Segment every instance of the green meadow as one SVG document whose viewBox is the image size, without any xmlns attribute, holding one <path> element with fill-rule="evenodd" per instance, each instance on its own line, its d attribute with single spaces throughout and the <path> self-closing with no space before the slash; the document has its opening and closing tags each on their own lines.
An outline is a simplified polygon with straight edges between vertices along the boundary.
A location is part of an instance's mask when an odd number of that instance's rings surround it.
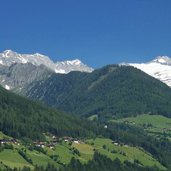
<svg viewBox="0 0 171 171">
<path fill-rule="evenodd" d="M 8 166 L 12 168 L 17 167 L 17 168 L 21 168 L 25 166 L 32 167 L 30 168 L 34 167 L 30 164 L 21 156 L 20 155 L 17 150 L 4 149 L 4 150 L 0 152 L 0 162 L 4 163 L 3 164 L 3 165 Z"/>
<path fill-rule="evenodd" d="M 145 129 L 148 133 L 153 135 L 157 137 L 166 137 L 170 139 L 171 139 L 171 118 L 169 118 L 159 115 L 152 115 L 142 114 L 144 115 L 139 115 L 135 117 L 130 117 L 116 120 L 112 120 L 112 122 L 123 123 L 129 124 L 132 125 L 136 125 L 141 127 Z"/>
</svg>

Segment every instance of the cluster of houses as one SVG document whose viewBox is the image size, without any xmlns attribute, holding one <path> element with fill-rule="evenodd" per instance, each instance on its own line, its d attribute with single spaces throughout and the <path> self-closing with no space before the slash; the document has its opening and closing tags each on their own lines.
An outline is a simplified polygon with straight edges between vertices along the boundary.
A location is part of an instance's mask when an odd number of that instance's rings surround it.
<svg viewBox="0 0 171 171">
<path fill-rule="evenodd" d="M 57 137 L 53 135 L 51 138 L 51 140 L 45 142 L 39 141 L 34 142 L 34 145 L 38 147 L 44 148 L 45 147 L 50 147 L 48 148 L 53 149 L 56 145 L 62 141 L 66 142 L 70 142 L 74 143 L 79 144 L 82 142 L 76 139 L 71 137 L 67 137 L 57 138 Z"/>
<path fill-rule="evenodd" d="M 82 143 L 81 142 L 80 140 L 70 137 L 64 137 L 61 139 L 65 142 L 72 142 L 78 144 Z"/>
<path fill-rule="evenodd" d="M 43 142 L 45 141 L 36 141 L 32 144 L 34 144 L 34 146 L 39 147 L 43 147 L 41 148 L 48 147 L 51 149 L 52 149 L 59 143 L 63 141 L 64 142 L 69 142 L 78 144 L 82 142 L 74 138 L 65 136 L 66 137 L 59 138 L 53 135 L 48 136 L 50 137 L 50 140 Z M 13 144 L 20 145 L 18 140 L 14 138 L 0 138 L 0 145 L 11 144 Z"/>
<path fill-rule="evenodd" d="M 50 147 L 48 148 L 52 149 L 56 146 L 59 141 L 59 140 L 56 136 L 52 136 L 51 138 L 52 139 L 47 142 L 38 141 L 34 142 L 34 144 L 35 146 L 44 148 L 45 147 Z"/>
</svg>

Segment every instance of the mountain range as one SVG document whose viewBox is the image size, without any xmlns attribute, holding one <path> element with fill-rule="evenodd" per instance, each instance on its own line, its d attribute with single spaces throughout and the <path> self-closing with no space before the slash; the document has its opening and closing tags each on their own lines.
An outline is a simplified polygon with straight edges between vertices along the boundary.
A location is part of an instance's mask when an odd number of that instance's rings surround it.
<svg viewBox="0 0 171 171">
<path fill-rule="evenodd" d="M 34 81 L 40 80 L 44 78 L 49 74 L 53 72 L 57 73 L 66 74 L 72 71 L 78 71 L 91 73 L 94 69 L 84 64 L 78 59 L 58 62 L 54 63 L 49 57 L 38 53 L 32 54 L 20 54 L 11 50 L 5 50 L 4 52 L 0 53 L 0 84 L 5 88 L 9 90 L 10 89 L 19 91 L 21 89 L 26 85 L 29 84 Z M 120 64 L 123 65 L 129 65 L 139 69 L 146 73 L 163 82 L 169 86 L 171 87 L 171 58 L 170 58 L 166 56 L 159 56 L 149 62 L 143 63 L 132 63 Z"/>
<path fill-rule="evenodd" d="M 38 54 L 29 55 L 25 54 L 19 54 L 13 51 L 7 50 L 0 54 L 0 83 L 3 87 L 0 86 L 0 170 L 6 171 L 13 167 L 24 168 L 15 170 L 45 170 L 75 170 L 76 167 L 79 170 L 100 170 L 99 167 L 103 170 L 129 170 L 133 171 L 142 170 L 157 171 L 162 170 L 171 169 L 171 144 L 170 140 L 171 136 L 171 131 L 169 125 L 171 122 L 171 94 L 169 68 L 171 67 L 170 58 L 166 57 L 157 57 L 153 61 L 142 64 L 133 63 L 114 65 L 108 65 L 98 69 L 92 69 L 78 60 L 59 62 L 55 63 L 46 56 Z M 49 163 L 55 164 L 52 167 Z M 48 164 L 47 168 L 42 167 Z M 24 161 L 23 165 L 19 162 Z"/>
<path fill-rule="evenodd" d="M 89 67 L 81 62 L 81 61 L 77 59 L 70 61 L 57 62 L 55 63 L 48 57 L 44 55 L 38 54 L 40 53 L 32 54 L 19 54 L 10 50 L 7 50 L 1 53 L 0 54 L 0 84 L 5 88 L 8 90 L 19 91 L 25 86 L 29 84 L 34 81 L 37 81 L 49 76 L 49 74 L 53 73 L 57 73 L 66 74 L 72 71 L 88 72 L 92 72 L 94 70 L 90 67 Z"/>
<path fill-rule="evenodd" d="M 30 63 L 36 66 L 44 65 L 45 66 L 53 71 L 57 73 L 61 73 L 65 74 L 70 72 L 73 71 L 89 72 L 93 71 L 93 69 L 82 63 L 80 60 L 76 59 L 75 60 L 58 62 L 54 63 L 49 57 L 38 53 L 32 54 L 20 54 L 11 50 L 5 50 L 4 52 L 0 53 L 0 64 L 4 66 L 10 66 L 15 63 L 21 63 L 23 64 Z"/>
<path fill-rule="evenodd" d="M 149 113 L 159 113 L 170 117 L 171 110 L 170 106 L 171 96 L 171 89 L 162 83 L 163 82 L 169 85 L 171 80 L 170 76 L 171 72 L 171 59 L 164 56 L 156 58 L 150 62 L 142 64 L 131 63 L 116 65 L 109 65 L 95 70 L 82 63 L 81 61 L 77 60 L 53 63 L 47 56 L 38 54 L 28 55 L 22 55 L 12 51 L 8 50 L 0 54 L 0 59 L 1 63 L 0 68 L 0 84 L 7 89 L 28 97 L 33 100 L 40 101 L 48 105 L 67 112 L 84 116 L 98 115 L 100 117 L 108 116 L 117 117 L 134 114 Z M 154 78 L 161 80 L 162 82 L 155 79 Z M 138 69 L 142 70 L 141 73 Z M 57 71 L 61 71 L 58 74 Z"/>
</svg>

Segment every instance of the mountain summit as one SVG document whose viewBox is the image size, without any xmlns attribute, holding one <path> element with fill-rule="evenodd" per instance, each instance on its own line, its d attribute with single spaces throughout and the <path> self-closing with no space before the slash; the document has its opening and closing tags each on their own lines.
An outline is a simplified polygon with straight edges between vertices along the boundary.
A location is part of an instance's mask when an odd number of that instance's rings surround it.
<svg viewBox="0 0 171 171">
<path fill-rule="evenodd" d="M 157 57 L 153 60 L 151 62 L 163 64 L 167 65 L 171 65 L 171 58 L 167 56 L 159 56 Z"/>
<path fill-rule="evenodd" d="M 139 69 L 152 76 L 156 78 L 157 79 L 158 79 L 166 84 L 171 87 L 171 58 L 167 56 L 159 56 L 157 57 L 151 61 L 146 63 L 129 63 L 130 66 L 134 66 L 134 67 Z"/>
<path fill-rule="evenodd" d="M 90 72 L 94 71 L 93 70 L 93 68 L 89 67 L 81 62 L 81 61 L 77 59 L 69 61 L 66 61 L 54 63 L 49 57 L 38 53 L 32 54 L 20 54 L 11 50 L 5 50 L 4 52 L 0 53 L 0 64 L 6 66 L 10 66 L 15 63 L 21 63 L 23 64 L 30 63 L 37 66 L 43 65 L 47 67 L 57 73 L 61 73 L 65 74 L 70 72 L 73 71 Z"/>
</svg>

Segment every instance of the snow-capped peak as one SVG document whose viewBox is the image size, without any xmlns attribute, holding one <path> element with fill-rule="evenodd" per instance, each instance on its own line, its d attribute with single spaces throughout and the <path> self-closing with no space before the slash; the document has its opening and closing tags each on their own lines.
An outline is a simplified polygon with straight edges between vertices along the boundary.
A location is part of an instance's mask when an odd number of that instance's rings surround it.
<svg viewBox="0 0 171 171">
<path fill-rule="evenodd" d="M 65 62 L 69 65 L 80 65 L 82 62 L 78 59 L 74 59 L 76 60 L 67 61 Z"/>
<path fill-rule="evenodd" d="M 158 79 L 166 84 L 171 87 L 171 58 L 170 58 L 167 56 L 159 56 L 157 57 L 151 61 L 146 63 L 129 63 L 129 65 L 133 66 L 156 78 L 157 79 Z"/>
<path fill-rule="evenodd" d="M 56 68 L 55 72 L 58 73 L 69 73 L 71 71 L 75 71 L 88 72 L 92 72 L 93 70 L 93 68 L 89 67 L 83 63 L 78 59 L 74 59 L 76 60 L 70 60 L 59 62 L 56 63 Z"/>
<path fill-rule="evenodd" d="M 170 58 L 167 56 L 158 56 L 153 60 L 150 62 L 154 62 L 162 64 L 171 65 L 171 58 Z"/>
<path fill-rule="evenodd" d="M 15 54 L 16 53 L 11 50 L 6 50 L 2 53 L 4 58 L 5 56 L 6 58 L 10 57 L 10 56 Z"/>
<path fill-rule="evenodd" d="M 60 62 L 55 63 L 58 65 L 60 64 L 65 65 L 82 65 L 83 63 L 78 59 L 74 59 L 76 60 L 68 60 Z"/>
<path fill-rule="evenodd" d="M 39 53 L 31 54 L 21 54 L 14 52 L 11 50 L 5 50 L 4 52 L 0 53 L 0 64 L 2 65 L 9 66 L 15 63 L 32 63 L 32 64 L 37 66 L 42 65 L 44 65 L 50 69 L 57 73 L 68 73 L 71 71 L 91 72 L 93 71 L 93 69 L 84 64 L 78 59 L 59 62 L 54 63 L 48 56 L 43 55 Z"/>
<path fill-rule="evenodd" d="M 16 53 L 11 50 L 6 50 L 2 53 L 6 54 L 7 53 Z"/>
</svg>

